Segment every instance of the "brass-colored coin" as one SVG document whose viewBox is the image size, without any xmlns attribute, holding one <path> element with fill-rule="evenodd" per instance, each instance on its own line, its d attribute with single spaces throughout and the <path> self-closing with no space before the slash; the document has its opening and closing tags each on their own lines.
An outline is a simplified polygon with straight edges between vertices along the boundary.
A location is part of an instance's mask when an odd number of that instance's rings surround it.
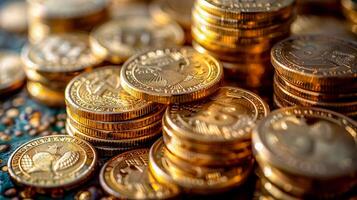
<svg viewBox="0 0 357 200">
<path fill-rule="evenodd" d="M 75 137 L 60 135 L 54 136 L 47 136 L 34 139 L 22 145 L 16 149 L 9 159 L 8 164 L 10 177 L 19 184 L 31 187 L 46 189 L 60 189 L 71 188 L 88 179 L 94 172 L 97 160 L 97 156 L 93 147 L 86 142 Z"/>
<path fill-rule="evenodd" d="M 168 152 L 164 145 L 163 139 L 160 139 L 151 147 L 149 157 L 149 166 L 152 173 L 155 178 L 160 182 L 168 184 L 176 184 L 181 187 L 185 190 L 194 193 L 201 193 L 205 194 L 218 192 L 225 191 L 238 186 L 244 182 L 249 174 L 252 168 L 253 164 L 253 160 L 239 167 L 224 168 L 216 169 L 212 168 L 210 171 L 207 167 L 205 171 L 195 171 L 195 169 L 181 169 L 171 162 L 166 156 Z"/>
<path fill-rule="evenodd" d="M 186 0 L 182 1 L 172 0 L 156 0 L 150 4 L 150 14 L 152 15 L 154 19 L 162 23 L 169 23 L 170 21 L 174 21 L 181 25 L 184 29 L 190 29 L 191 27 L 191 12 L 194 2 L 194 0 Z"/>
<path fill-rule="evenodd" d="M 61 34 L 53 35 L 45 39 L 38 43 L 29 46 L 23 50 L 22 55 L 22 59 L 26 67 L 38 71 L 46 73 L 69 73 L 82 72 L 94 67 L 102 61 L 99 59 L 90 51 L 88 37 L 84 34 L 80 34 L 70 33 L 68 34 Z"/>
<path fill-rule="evenodd" d="M 132 96 L 123 90 L 120 79 L 120 67 L 109 66 L 103 68 L 97 69 L 92 72 L 84 73 L 78 76 L 71 81 L 66 88 L 65 97 L 67 105 L 73 113 L 84 118 L 93 120 L 113 122 L 131 119 L 139 117 L 149 113 L 156 107 L 161 106 Z"/>
<path fill-rule="evenodd" d="M 353 178 L 357 171 L 357 123 L 351 119 L 335 112 L 317 108 L 292 107 L 276 110 L 271 113 L 258 124 L 253 134 L 253 143 L 255 154 L 262 157 L 273 166 L 295 175 L 299 176 L 325 180 L 346 177 Z"/>
<path fill-rule="evenodd" d="M 26 32 L 28 27 L 27 12 L 27 5 L 25 1 L 9 1 L 2 5 L 0 9 L 0 28 L 1 28 L 10 32 L 20 33 L 24 33 Z"/>
<path fill-rule="evenodd" d="M 165 106 L 161 106 L 153 109 L 153 111 L 146 115 L 130 120 L 121 121 L 117 122 L 102 122 L 84 118 L 76 114 L 69 109 L 71 108 L 67 108 L 67 115 L 77 122 L 80 123 L 89 128 L 98 129 L 108 131 L 124 131 L 141 128 L 149 125 L 157 121 L 161 120 L 166 108 Z"/>
<path fill-rule="evenodd" d="M 48 106 L 55 107 L 61 107 L 65 105 L 64 97 L 64 93 L 61 91 L 51 90 L 53 89 L 49 88 L 42 84 L 37 82 L 28 81 L 27 84 L 27 90 L 30 96 L 35 100 L 39 102 Z"/>
<path fill-rule="evenodd" d="M 181 137 L 200 142 L 211 143 L 236 143 L 236 142 L 246 138 L 250 138 L 252 129 L 257 121 L 265 117 L 269 111 L 269 107 L 260 97 L 253 93 L 239 88 L 231 87 L 221 87 L 215 94 L 201 101 L 195 102 L 188 104 L 175 104 L 170 106 L 167 110 L 164 117 L 171 128 Z"/>
<path fill-rule="evenodd" d="M 23 84 L 26 78 L 25 73 L 23 69 L 23 65 L 19 56 L 14 53 L 2 51 L 0 51 L 0 94 L 4 94 L 4 93 L 13 91 L 20 88 Z"/>
<path fill-rule="evenodd" d="M 91 46 L 93 51 L 96 55 L 113 63 L 121 63 L 127 60 L 131 56 L 138 52 L 148 49 L 162 47 L 180 45 L 184 43 L 184 33 L 181 27 L 174 22 L 163 24 L 157 23 L 147 16 L 140 15 L 136 16 L 124 16 L 113 21 L 108 22 L 102 25 L 91 33 Z"/>
<path fill-rule="evenodd" d="M 308 35 L 306 36 L 297 36 L 291 37 L 275 45 L 271 52 L 272 63 L 279 74 L 284 77 L 287 81 L 297 86 L 308 90 L 319 91 L 338 91 L 342 86 L 345 91 L 356 91 L 357 86 L 357 82 L 353 80 L 357 79 L 357 43 L 327 36 L 319 35 Z"/>
<path fill-rule="evenodd" d="M 158 182 L 152 177 L 148 168 L 149 156 L 149 149 L 138 149 L 124 153 L 117 156 L 108 161 L 103 167 L 100 173 L 100 183 L 104 190 L 115 197 L 122 199 L 166 199 L 175 197 L 179 195 L 179 188 L 174 185 L 162 184 Z"/>
<path fill-rule="evenodd" d="M 87 135 L 76 129 L 71 123 L 67 121 L 66 126 L 66 130 L 69 135 L 74 136 L 75 136 L 89 142 L 95 146 L 110 146 L 116 148 L 127 148 L 136 147 L 136 148 L 145 146 L 152 143 L 153 142 L 160 136 L 161 130 L 162 129 L 159 129 L 149 135 L 141 136 L 136 138 L 130 139 L 120 139 L 116 140 L 110 139 L 103 139 L 90 136 Z"/>
<path fill-rule="evenodd" d="M 193 101 L 203 98 L 210 95 L 216 91 L 220 85 L 223 77 L 223 70 L 221 64 L 214 58 L 208 55 L 201 54 L 191 48 L 165 48 L 153 50 L 149 50 L 141 53 L 134 56 L 125 63 L 121 72 L 121 82 L 124 89 L 132 95 L 138 98 L 165 104 L 172 103 L 181 103 Z"/>
</svg>

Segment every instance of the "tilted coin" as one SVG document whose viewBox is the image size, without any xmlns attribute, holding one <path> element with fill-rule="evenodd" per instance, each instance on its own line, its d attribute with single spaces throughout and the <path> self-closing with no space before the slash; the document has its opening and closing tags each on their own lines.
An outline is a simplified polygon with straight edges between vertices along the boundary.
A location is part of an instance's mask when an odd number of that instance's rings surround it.
<svg viewBox="0 0 357 200">
<path fill-rule="evenodd" d="M 271 54 L 272 63 L 279 75 L 283 76 L 289 82 L 297 86 L 308 90 L 319 91 L 337 91 L 340 87 L 344 87 L 344 91 L 356 91 L 357 86 L 357 82 L 353 80 L 357 79 L 357 43 L 352 41 L 344 40 L 332 37 L 320 35 L 309 35 L 305 36 L 294 36 L 282 41 L 273 47 Z"/>
<path fill-rule="evenodd" d="M 340 114 L 330 111 L 317 108 L 291 107 L 277 110 L 271 113 L 258 124 L 253 134 L 253 149 L 257 155 L 261 155 L 270 164 L 283 170 L 300 176 L 326 180 L 338 177 L 349 177 L 357 172 L 357 138 L 357 126 L 356 122 Z"/>
<path fill-rule="evenodd" d="M 132 119 L 150 113 L 156 106 L 161 106 L 132 96 L 124 90 L 123 90 L 120 79 L 120 67 L 108 66 L 103 68 L 97 69 L 92 72 L 83 73 L 72 80 L 67 86 L 65 94 L 65 98 L 67 105 L 71 110 L 74 113 L 84 118 L 101 121 L 115 122 L 116 121 Z"/>
<path fill-rule="evenodd" d="M 14 53 L 10 52 L 0 51 L 0 94 L 1 94 L 19 89 L 23 84 L 25 80 L 26 77 L 25 73 L 23 69 L 23 65 L 19 56 Z"/>
<path fill-rule="evenodd" d="M 196 141 L 208 143 L 233 143 L 246 138 L 249 138 L 252 130 L 256 123 L 267 115 L 269 111 L 268 105 L 258 96 L 251 92 L 239 88 L 231 87 L 221 87 L 215 94 L 203 100 L 187 104 L 172 104 L 167 110 L 165 114 L 165 119 L 170 127 L 175 130 L 177 135 L 186 138 Z"/>
<path fill-rule="evenodd" d="M 182 28 L 174 22 L 170 22 L 165 24 L 161 24 L 157 23 L 147 16 L 137 15 L 139 16 L 123 16 L 115 20 L 105 23 L 91 33 L 91 46 L 94 53 L 100 57 L 108 60 L 113 63 L 121 63 L 127 60 L 131 56 L 140 51 L 152 48 L 180 45 L 184 43 L 184 34 Z"/>
<path fill-rule="evenodd" d="M 114 196 L 121 199 L 166 199 L 176 197 L 179 193 L 179 189 L 176 185 L 161 184 L 152 177 L 148 168 L 149 156 L 149 149 L 138 149 L 124 153 L 117 156 L 108 161 L 103 167 L 100 174 L 100 181 L 101 185 L 105 191 Z"/>
<path fill-rule="evenodd" d="M 77 184 L 87 180 L 94 172 L 97 160 L 97 156 L 94 148 L 84 141 L 75 137 L 60 135 L 50 136 L 41 137 L 31 140 L 17 148 L 9 158 L 8 165 L 10 177 L 17 183 L 25 186 L 43 189 L 63 189 L 75 187 Z"/>
<path fill-rule="evenodd" d="M 39 102 L 48 106 L 59 107 L 61 107 L 65 105 L 64 96 L 63 92 L 59 91 L 53 90 L 40 83 L 31 81 L 28 81 L 26 86 L 27 88 L 28 94 L 34 99 Z"/>
<path fill-rule="evenodd" d="M 121 84 L 126 91 L 135 97 L 164 104 L 173 103 L 179 103 L 188 102 L 203 98 L 215 92 L 221 83 L 223 76 L 223 70 L 221 64 L 214 58 L 208 55 L 201 54 L 191 48 L 163 48 L 154 50 L 150 50 L 137 54 L 127 61 L 122 68 L 121 75 Z"/>
</svg>

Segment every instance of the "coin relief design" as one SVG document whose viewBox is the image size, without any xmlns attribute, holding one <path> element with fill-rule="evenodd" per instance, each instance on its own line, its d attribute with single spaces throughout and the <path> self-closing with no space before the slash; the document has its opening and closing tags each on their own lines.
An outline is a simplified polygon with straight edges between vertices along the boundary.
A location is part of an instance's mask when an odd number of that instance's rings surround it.
<svg viewBox="0 0 357 200">
<path fill-rule="evenodd" d="M 276 11 L 285 7 L 293 4 L 294 0 L 237 0 L 204 0 L 206 3 L 219 8 L 225 11 L 226 12 L 271 12 Z"/>
<path fill-rule="evenodd" d="M 119 198 L 130 199 L 148 199 L 169 198 L 178 195 L 178 188 L 173 186 L 165 185 L 159 183 L 149 174 L 148 163 L 148 157 L 149 149 L 138 149 L 121 154 L 115 158 L 109 161 L 103 168 L 101 172 L 101 183 L 104 189 L 114 196 Z"/>
<path fill-rule="evenodd" d="M 179 132 L 180 134 L 193 139 L 208 141 L 226 141 L 240 139 L 249 136 L 256 122 L 266 116 L 269 111 L 268 107 L 261 98 L 252 93 L 242 89 L 230 87 L 221 87 L 217 93 L 207 99 L 190 104 L 171 105 L 167 111 L 166 119 L 171 127 Z"/>
<path fill-rule="evenodd" d="M 20 59 L 17 55 L 12 53 L 0 52 L 0 90 L 2 89 L 6 89 L 7 87 L 11 87 L 12 83 L 20 82 L 25 79 L 25 75 L 24 71 L 22 67 L 22 63 Z"/>
<path fill-rule="evenodd" d="M 97 159 L 94 149 L 87 143 L 79 139 L 68 136 L 52 136 L 48 137 L 42 137 L 30 141 L 18 148 L 13 154 L 9 160 L 9 170 L 10 174 L 17 182 L 26 184 L 32 186 L 48 188 L 61 187 L 67 187 L 86 178 L 94 171 L 94 167 Z"/>
</svg>

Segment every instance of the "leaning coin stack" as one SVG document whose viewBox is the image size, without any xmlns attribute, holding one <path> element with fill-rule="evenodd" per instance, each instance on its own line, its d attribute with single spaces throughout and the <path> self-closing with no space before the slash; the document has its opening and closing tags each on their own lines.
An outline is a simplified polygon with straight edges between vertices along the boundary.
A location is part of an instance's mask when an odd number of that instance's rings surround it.
<svg viewBox="0 0 357 200">
<path fill-rule="evenodd" d="M 120 152 L 136 148 L 146 147 L 158 138 L 161 133 L 161 119 L 166 107 L 162 105 L 138 99 L 130 95 L 122 89 L 120 82 L 120 67 L 108 66 L 87 73 L 83 73 L 72 80 L 66 88 L 65 97 L 67 108 L 67 119 L 66 128 L 69 135 L 76 136 L 89 142 L 104 156 L 112 156 Z"/>
<path fill-rule="evenodd" d="M 290 35 L 290 26 L 295 17 L 294 0 L 275 0 L 268 3 L 258 3 L 254 1 L 227 1 L 197 0 L 192 13 L 193 21 L 192 27 L 193 45 L 198 51 L 208 53 L 221 60 L 226 71 L 229 77 L 242 82 L 242 86 L 250 88 L 256 88 L 272 83 L 271 73 L 273 71 L 269 61 L 269 55 L 272 45 L 276 42 Z"/>
<path fill-rule="evenodd" d="M 50 36 L 38 43 L 30 45 L 24 48 L 22 52 L 22 60 L 24 64 L 27 77 L 28 78 L 27 87 L 30 96 L 36 100 L 49 106 L 64 106 L 64 91 L 67 84 L 73 77 L 82 72 L 91 70 L 96 66 L 100 64 L 101 60 L 92 53 L 89 48 L 89 39 L 87 35 L 83 34 L 73 34 L 59 34 Z"/>
<path fill-rule="evenodd" d="M 86 32 L 90 31 L 93 27 L 102 23 L 108 18 L 108 0 L 45 0 L 47 1 L 40 0 L 28 0 L 29 36 L 29 40 L 32 42 L 36 42 L 40 41 L 50 34 L 58 33 L 79 32 L 85 31 Z"/>
<path fill-rule="evenodd" d="M 163 118 L 163 139 L 159 140 L 152 146 L 149 157 L 149 166 L 152 174 L 161 183 L 177 185 L 185 191 L 189 193 L 205 194 L 226 191 L 243 183 L 246 179 L 252 170 L 254 161 L 252 157 L 251 144 L 251 132 L 256 122 L 266 116 L 269 111 L 269 109 L 262 99 L 253 93 L 242 89 L 231 87 L 221 87 L 216 93 L 202 100 L 186 104 L 174 104 L 169 106 Z"/>
<path fill-rule="evenodd" d="M 357 117 L 357 81 L 357 43 L 355 42 L 322 35 L 311 35 L 309 36 L 295 36 L 287 39 L 279 43 L 272 49 L 271 56 L 272 63 L 275 69 L 274 86 L 274 100 L 277 107 L 283 107 L 295 105 L 320 107 L 336 111 L 351 117 Z"/>
<path fill-rule="evenodd" d="M 348 20 L 350 23 L 350 25 L 351 31 L 357 35 L 357 1 L 353 0 L 342 0 L 341 2 L 343 10 L 343 12 L 345 16 Z"/>
<path fill-rule="evenodd" d="M 259 122 L 253 132 L 253 151 L 260 168 L 257 174 L 260 178 L 260 186 L 267 199 L 289 199 L 293 200 L 302 199 L 319 199 L 323 198 L 344 199 L 350 199 L 343 196 L 348 196 L 348 191 L 357 185 L 357 123 L 353 120 L 345 116 L 332 111 L 318 108 L 298 107 L 291 107 L 289 108 L 283 108 L 272 112 L 264 119 Z"/>
</svg>

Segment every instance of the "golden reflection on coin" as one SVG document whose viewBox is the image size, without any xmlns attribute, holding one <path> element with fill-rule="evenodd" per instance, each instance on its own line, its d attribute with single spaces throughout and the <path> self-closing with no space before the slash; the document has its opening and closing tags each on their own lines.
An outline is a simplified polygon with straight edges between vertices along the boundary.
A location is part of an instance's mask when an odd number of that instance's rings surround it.
<svg viewBox="0 0 357 200">
<path fill-rule="evenodd" d="M 42 72 L 54 73 L 55 72 L 67 73 L 84 71 L 86 68 L 90 68 L 96 66 L 102 61 L 96 57 L 91 51 L 89 47 L 89 40 L 88 36 L 84 34 L 74 33 L 70 33 L 68 34 L 60 34 L 52 35 L 39 42 L 35 44 L 31 45 L 23 50 L 22 55 L 22 59 L 27 68 L 33 69 Z"/>
<path fill-rule="evenodd" d="M 0 28 L 1 28 L 10 32 L 20 33 L 24 33 L 26 32 L 28 27 L 27 12 L 27 5 L 25 1 L 8 1 L 3 5 L 1 6 L 0 11 Z"/>
<path fill-rule="evenodd" d="M 184 43 L 184 34 L 182 28 L 174 22 L 163 24 L 158 24 L 149 17 L 144 15 L 140 15 L 136 16 L 123 16 L 117 19 L 104 24 L 91 33 L 91 46 L 94 53 L 100 57 L 104 58 L 113 63 L 121 63 L 128 59 L 129 57 L 142 50 L 160 47 L 180 45 Z"/>
<path fill-rule="evenodd" d="M 84 73 L 78 76 L 71 81 L 66 88 L 65 97 L 66 103 L 73 113 L 89 119 L 103 121 L 114 121 L 131 119 L 150 113 L 158 105 L 147 101 L 136 98 L 130 95 L 125 91 L 122 88 L 120 80 L 120 67 L 109 66 L 103 68 L 97 69 L 91 72 Z"/>
<path fill-rule="evenodd" d="M 0 51 L 0 94 L 7 92 L 9 92 L 17 89 L 22 86 L 24 82 L 26 77 L 25 73 L 23 69 L 23 65 L 19 56 L 14 53 L 10 52 Z"/>
<path fill-rule="evenodd" d="M 63 92 L 61 91 L 57 91 L 47 87 L 44 85 L 40 83 L 31 81 L 27 81 L 27 85 L 26 85 L 29 96 L 30 96 L 37 101 L 51 107 L 51 106 L 56 107 L 60 107 L 65 105 L 64 96 Z"/>
<path fill-rule="evenodd" d="M 189 102 L 203 98 L 215 92 L 220 85 L 223 77 L 223 69 L 221 64 L 213 57 L 205 54 L 201 54 L 191 48 L 165 48 L 145 51 L 134 56 L 126 62 L 122 68 L 121 75 L 121 82 L 124 89 L 129 93 L 135 97 L 164 104 Z"/>
<path fill-rule="evenodd" d="M 338 177 L 347 177 L 357 173 L 357 123 L 354 121 L 340 114 L 327 110 L 316 108 L 291 107 L 277 110 L 271 113 L 259 123 L 253 135 L 253 140 L 255 153 L 258 154 L 272 165 L 292 174 L 308 177 L 318 178 L 326 180 Z"/>
<path fill-rule="evenodd" d="M 17 148 L 8 160 L 9 173 L 12 179 L 17 183 L 22 185 L 45 189 L 64 189 L 74 187 L 88 179 L 93 174 L 97 160 L 97 156 L 94 148 L 84 141 L 75 137 L 61 135 L 49 136 L 41 137 L 31 140 Z"/>
<path fill-rule="evenodd" d="M 250 137 L 251 132 L 257 121 L 265 117 L 269 111 L 269 107 L 260 97 L 249 91 L 233 87 L 221 87 L 215 94 L 203 100 L 188 104 L 175 104 L 170 106 L 167 110 L 165 115 L 165 119 L 169 127 L 173 129 L 177 135 L 191 140 L 205 142 L 235 142 Z"/>
<path fill-rule="evenodd" d="M 156 181 L 151 175 L 148 166 L 149 158 L 148 160 L 149 149 L 139 149 L 131 151 L 119 155 L 113 158 L 104 165 L 100 174 L 100 183 L 104 190 L 115 197 L 122 199 L 166 199 L 176 197 L 179 193 L 179 189 L 175 186 L 162 184 Z"/>
</svg>

